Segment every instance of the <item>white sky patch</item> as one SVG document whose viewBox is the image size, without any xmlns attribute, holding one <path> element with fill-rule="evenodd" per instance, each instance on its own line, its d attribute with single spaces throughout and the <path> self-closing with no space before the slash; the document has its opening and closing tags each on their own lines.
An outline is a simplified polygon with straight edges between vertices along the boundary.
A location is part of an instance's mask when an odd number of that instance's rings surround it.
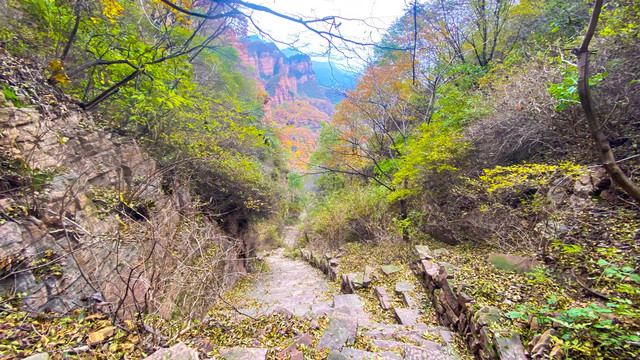
<svg viewBox="0 0 640 360">
<path fill-rule="evenodd" d="M 269 7 L 273 10 L 290 16 L 307 19 L 315 17 L 336 16 L 355 20 L 342 20 L 338 30 L 343 37 L 364 43 L 374 43 L 380 40 L 386 29 L 392 24 L 394 20 L 403 15 L 408 3 L 404 0 L 255 0 L 254 3 Z M 295 47 L 318 60 L 327 49 L 327 41 L 300 25 L 266 13 L 254 12 L 254 18 L 255 24 L 275 39 L 284 42 L 295 42 Z M 360 57 L 366 57 L 369 50 L 363 48 L 355 50 Z M 344 61 L 338 52 L 332 51 L 331 58 L 340 62 Z M 286 48 L 286 45 L 278 44 L 279 48 Z M 341 44 L 338 40 L 335 44 Z"/>
</svg>

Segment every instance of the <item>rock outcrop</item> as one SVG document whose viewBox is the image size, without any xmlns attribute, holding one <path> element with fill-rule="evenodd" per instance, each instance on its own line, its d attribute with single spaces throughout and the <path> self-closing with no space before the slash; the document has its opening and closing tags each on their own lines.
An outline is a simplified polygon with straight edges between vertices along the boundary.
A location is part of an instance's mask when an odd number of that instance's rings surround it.
<svg viewBox="0 0 640 360">
<path fill-rule="evenodd" d="M 318 85 L 310 57 L 302 54 L 293 55 L 288 57 L 283 54 L 274 43 L 267 42 L 257 39 L 252 38 L 245 40 L 246 50 L 245 61 L 254 69 L 259 77 L 265 84 L 265 88 L 271 97 L 270 106 L 278 106 L 293 101 L 301 95 L 311 98 L 328 100 L 325 95 L 325 90 Z"/>
<path fill-rule="evenodd" d="M 211 291 L 232 284 L 235 278 L 245 271 L 245 263 L 241 260 L 244 247 L 242 241 L 229 241 L 212 221 L 194 219 L 189 191 L 175 179 L 164 178 L 156 163 L 139 146 L 135 140 L 99 129 L 91 115 L 80 109 L 58 92 L 45 86 L 46 82 L 33 66 L 1 53 L 0 82 L 17 92 L 24 100 L 17 106 L 0 94 L 0 150 L 3 170 L 0 203 L 0 293 L 10 298 L 20 296 L 26 309 L 32 312 L 39 312 L 47 309 L 64 313 L 76 308 L 91 306 L 123 314 L 146 310 L 169 316 L 175 311 L 174 299 L 204 296 L 209 300 Z M 203 253 L 209 248 L 223 249 L 208 259 L 213 269 L 208 273 L 190 274 L 187 265 L 203 259 L 194 256 L 189 240 L 198 237 Z M 195 291 L 190 281 L 201 283 L 201 278 L 210 281 L 210 289 Z M 162 190 L 162 181 L 169 182 L 172 192 Z M 198 226 L 186 227 L 187 222 Z"/>
</svg>

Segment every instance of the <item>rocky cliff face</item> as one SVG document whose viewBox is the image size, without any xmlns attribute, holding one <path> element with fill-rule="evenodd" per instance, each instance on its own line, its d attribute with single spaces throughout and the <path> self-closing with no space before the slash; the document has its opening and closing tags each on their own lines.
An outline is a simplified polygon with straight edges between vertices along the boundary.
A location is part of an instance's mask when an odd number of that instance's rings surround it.
<svg viewBox="0 0 640 360">
<path fill-rule="evenodd" d="M 324 89 L 318 85 L 310 57 L 302 54 L 287 57 L 272 43 L 267 43 L 260 40 L 252 39 L 245 42 L 246 47 L 245 60 L 256 72 L 260 79 L 265 83 L 265 87 L 271 98 L 270 103 L 271 106 L 280 106 L 297 98 L 301 95 L 313 98 L 325 99 Z"/>
<path fill-rule="evenodd" d="M 0 52 L 0 83 L 7 92 L 23 101 L 13 103 L 0 91 L 0 146 L 2 171 L 0 182 L 0 295 L 5 299 L 20 297 L 28 311 L 39 312 L 47 309 L 64 313 L 76 308 L 94 305 L 123 315 L 146 310 L 167 317 L 178 311 L 192 315 L 207 310 L 206 302 L 216 301 L 211 293 L 231 285 L 246 269 L 243 259 L 247 250 L 241 241 L 229 240 L 213 222 L 196 218 L 188 190 L 176 180 L 164 177 L 154 161 L 133 140 L 98 129 L 91 115 L 74 106 L 62 95 L 41 85 L 46 82 L 38 73 L 29 71 L 30 66 Z M 191 265 L 204 262 L 209 265 L 208 271 L 193 271 Z M 178 299 L 188 306 L 177 309 L 175 304 Z M 38 105 L 21 107 L 31 102 Z"/>
</svg>

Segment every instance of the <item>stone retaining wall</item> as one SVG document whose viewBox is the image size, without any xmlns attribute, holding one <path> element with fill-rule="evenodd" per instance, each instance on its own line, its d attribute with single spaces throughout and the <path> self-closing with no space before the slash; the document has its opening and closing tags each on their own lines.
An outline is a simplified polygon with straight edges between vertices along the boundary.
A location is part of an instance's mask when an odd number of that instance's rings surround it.
<svg viewBox="0 0 640 360">
<path fill-rule="evenodd" d="M 525 349 L 518 332 L 506 330 L 504 325 L 512 321 L 505 316 L 500 309 L 490 306 L 477 306 L 473 298 L 466 293 L 462 287 L 454 285 L 452 273 L 452 265 L 442 262 L 437 262 L 437 254 L 429 250 L 427 246 L 418 245 L 414 249 L 413 258 L 411 264 L 412 268 L 420 279 L 436 311 L 437 316 L 440 323 L 463 335 L 469 347 L 476 357 L 483 360 L 494 359 L 514 360 L 527 359 L 561 359 L 562 355 L 559 348 L 550 349 L 550 335 L 549 331 L 538 337 Z"/>
</svg>

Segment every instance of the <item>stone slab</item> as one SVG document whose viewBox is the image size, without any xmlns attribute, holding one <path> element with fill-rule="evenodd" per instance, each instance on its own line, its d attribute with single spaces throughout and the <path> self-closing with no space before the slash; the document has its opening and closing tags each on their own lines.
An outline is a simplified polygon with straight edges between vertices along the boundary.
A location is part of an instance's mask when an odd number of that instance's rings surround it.
<svg viewBox="0 0 640 360">
<path fill-rule="evenodd" d="M 525 354 L 524 347 L 518 333 L 507 334 L 497 333 L 494 337 L 498 354 L 500 359 L 517 360 L 526 360 L 527 358 Z"/>
<path fill-rule="evenodd" d="M 269 349 L 263 348 L 246 348 L 234 347 L 236 348 L 220 349 L 220 358 L 227 360 L 266 360 Z"/>
<path fill-rule="evenodd" d="M 382 267 L 381 265 L 381 270 L 385 275 L 389 275 L 400 271 L 403 269 L 401 267 L 394 265 L 384 265 Z"/>
<path fill-rule="evenodd" d="M 38 353 L 25 358 L 22 360 L 49 360 L 50 358 L 49 354 L 47 353 Z"/>
<path fill-rule="evenodd" d="M 380 286 L 381 287 L 375 287 L 374 292 L 375 290 L 375 294 L 379 301 L 380 305 L 383 310 L 389 310 L 391 307 L 391 301 L 384 287 Z"/>
<path fill-rule="evenodd" d="M 402 295 L 402 299 L 406 306 L 413 309 L 418 308 L 416 300 L 413 297 L 410 293 L 411 292 L 403 292 Z"/>
<path fill-rule="evenodd" d="M 443 352 L 440 346 L 436 343 L 431 342 L 434 344 L 431 346 L 425 346 L 419 347 L 417 346 L 405 345 L 403 349 L 404 360 L 452 360 L 447 354 Z"/>
<path fill-rule="evenodd" d="M 396 282 L 394 289 L 395 292 L 400 295 L 402 293 L 411 291 L 415 288 L 412 285 L 405 281 L 401 280 L 401 281 Z"/>
<path fill-rule="evenodd" d="M 148 360 L 199 360 L 198 354 L 196 350 L 190 348 L 181 342 L 169 348 L 164 348 L 158 350 L 151 355 L 144 359 Z M 232 359 L 245 360 L 254 360 L 251 358 L 234 358 Z"/>
<path fill-rule="evenodd" d="M 417 256 L 418 256 L 418 260 L 429 259 L 431 259 L 431 252 L 428 246 L 424 245 L 416 245 L 414 249 Z"/>
<path fill-rule="evenodd" d="M 390 351 L 379 353 L 375 353 L 346 347 L 340 352 L 349 359 L 358 360 L 403 360 L 402 356 Z"/>
<path fill-rule="evenodd" d="M 337 309 L 337 308 L 341 308 L 346 307 L 358 311 L 363 311 L 364 307 L 363 303 L 359 295 L 353 294 L 345 294 L 343 295 L 335 295 L 333 298 L 333 307 Z"/>
<path fill-rule="evenodd" d="M 316 315 L 321 316 L 329 316 L 332 314 L 333 310 L 332 306 L 330 301 L 323 301 L 325 302 L 321 302 L 312 304 L 311 309 Z"/>
<path fill-rule="evenodd" d="M 331 351 L 335 351 L 339 350 L 346 345 L 352 345 L 355 341 L 358 324 L 358 318 L 355 316 L 351 316 L 337 312 L 330 320 L 329 324 L 318 344 L 318 349 L 321 350 L 327 348 Z"/>
<path fill-rule="evenodd" d="M 405 308 L 394 308 L 395 316 L 399 323 L 403 325 L 411 326 L 416 324 L 419 314 L 418 310 Z"/>
<path fill-rule="evenodd" d="M 348 358 L 339 352 L 335 351 L 331 351 L 327 357 L 327 360 L 348 360 Z"/>
</svg>

